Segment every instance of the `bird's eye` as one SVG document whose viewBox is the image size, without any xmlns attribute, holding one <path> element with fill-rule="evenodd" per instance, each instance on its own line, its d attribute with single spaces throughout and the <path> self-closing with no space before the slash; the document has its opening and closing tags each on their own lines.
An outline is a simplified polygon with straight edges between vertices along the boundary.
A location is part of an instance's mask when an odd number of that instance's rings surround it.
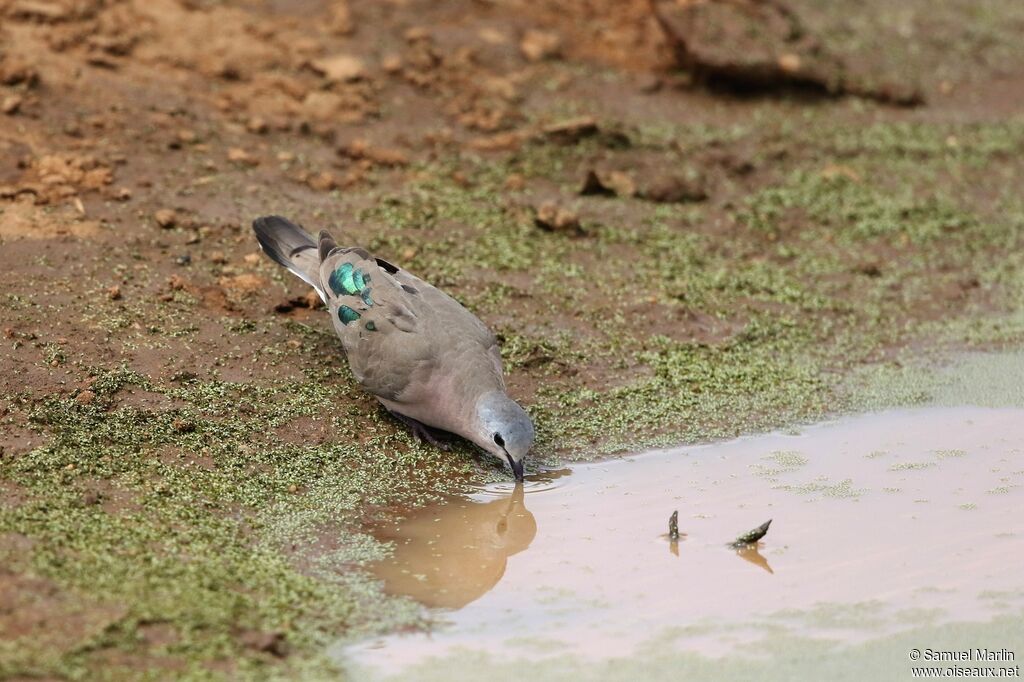
<svg viewBox="0 0 1024 682">
<path fill-rule="evenodd" d="M 505 443 L 503 439 L 499 433 L 494 433 L 493 438 L 494 442 L 501 447 L 505 447 Z"/>
</svg>

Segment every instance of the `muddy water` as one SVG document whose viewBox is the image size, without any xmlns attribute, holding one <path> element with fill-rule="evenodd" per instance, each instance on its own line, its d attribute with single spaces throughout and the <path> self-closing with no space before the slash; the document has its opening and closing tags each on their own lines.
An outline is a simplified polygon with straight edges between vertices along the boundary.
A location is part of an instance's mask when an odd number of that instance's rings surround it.
<svg viewBox="0 0 1024 682">
<path fill-rule="evenodd" d="M 337 654 L 355 679 L 478 679 L 486 673 L 495 679 L 529 670 L 538 679 L 678 678 L 680 671 L 702 671 L 718 678 L 777 675 L 796 659 L 836 658 L 838 650 L 868 651 L 849 660 L 849 674 L 878 664 L 877 679 L 907 679 L 907 647 L 928 645 L 966 626 L 960 646 L 1017 647 L 1018 662 L 1024 655 L 1020 624 L 1024 606 L 1024 409 L 929 408 L 856 417 L 805 429 L 586 465 L 533 478 L 522 488 L 497 486 L 390 521 L 374 531 L 395 544 L 394 556 L 374 568 L 388 589 L 441 609 L 442 625 L 429 634 L 395 635 L 347 647 Z M 770 533 L 755 546 L 736 550 L 726 543 L 771 518 Z M 681 538 L 673 543 L 666 537 L 668 517 L 678 509 Z"/>
</svg>

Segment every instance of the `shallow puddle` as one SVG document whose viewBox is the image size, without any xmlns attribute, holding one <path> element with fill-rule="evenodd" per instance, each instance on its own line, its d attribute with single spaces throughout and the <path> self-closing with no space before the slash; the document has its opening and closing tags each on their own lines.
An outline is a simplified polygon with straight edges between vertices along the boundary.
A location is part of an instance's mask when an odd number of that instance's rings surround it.
<svg viewBox="0 0 1024 682">
<path fill-rule="evenodd" d="M 844 649 L 863 652 L 848 663 L 858 675 L 878 664 L 875 679 L 909 679 L 907 647 L 932 645 L 944 636 L 985 639 L 960 645 L 1024 650 L 1020 625 L 1024 606 L 1024 534 L 1024 409 L 928 408 L 855 417 L 804 429 L 798 434 L 772 434 L 591 464 L 536 477 L 521 488 L 497 486 L 390 521 L 373 532 L 395 544 L 394 556 L 374 568 L 389 590 L 439 608 L 443 624 L 430 633 L 383 637 L 336 652 L 355 679 L 475 679 L 528 673 L 539 679 L 677 679 L 681 670 L 697 671 L 715 678 L 794 675 L 793 662 Z M 736 551 L 726 543 L 771 518 L 770 533 L 756 546 Z M 672 510 L 679 510 L 680 541 L 672 543 L 666 535 Z"/>
</svg>

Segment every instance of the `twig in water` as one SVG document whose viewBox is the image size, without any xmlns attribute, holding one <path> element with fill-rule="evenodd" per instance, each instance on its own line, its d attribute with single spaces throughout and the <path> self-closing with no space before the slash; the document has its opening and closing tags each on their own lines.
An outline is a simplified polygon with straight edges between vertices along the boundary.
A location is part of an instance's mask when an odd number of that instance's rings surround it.
<svg viewBox="0 0 1024 682">
<path fill-rule="evenodd" d="M 738 549 L 754 544 L 764 537 L 767 533 L 772 521 L 771 519 L 763 524 L 737 537 L 730 545 L 730 547 Z"/>
</svg>

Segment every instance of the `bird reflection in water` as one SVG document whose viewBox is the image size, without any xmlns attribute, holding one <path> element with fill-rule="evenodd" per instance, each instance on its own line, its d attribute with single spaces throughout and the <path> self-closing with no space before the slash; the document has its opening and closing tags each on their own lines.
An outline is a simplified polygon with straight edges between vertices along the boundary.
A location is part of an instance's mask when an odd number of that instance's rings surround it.
<svg viewBox="0 0 1024 682">
<path fill-rule="evenodd" d="M 508 557 L 527 549 L 536 535 L 537 527 L 534 515 L 525 508 L 523 484 L 518 482 L 511 495 L 483 503 L 461 498 L 413 510 L 409 516 L 388 523 L 374 530 L 374 535 L 380 540 L 394 543 L 393 555 L 372 567 L 374 574 L 384 581 L 387 593 L 408 595 L 430 607 L 458 609 L 478 599 L 499 583 L 505 572 Z"/>
</svg>

